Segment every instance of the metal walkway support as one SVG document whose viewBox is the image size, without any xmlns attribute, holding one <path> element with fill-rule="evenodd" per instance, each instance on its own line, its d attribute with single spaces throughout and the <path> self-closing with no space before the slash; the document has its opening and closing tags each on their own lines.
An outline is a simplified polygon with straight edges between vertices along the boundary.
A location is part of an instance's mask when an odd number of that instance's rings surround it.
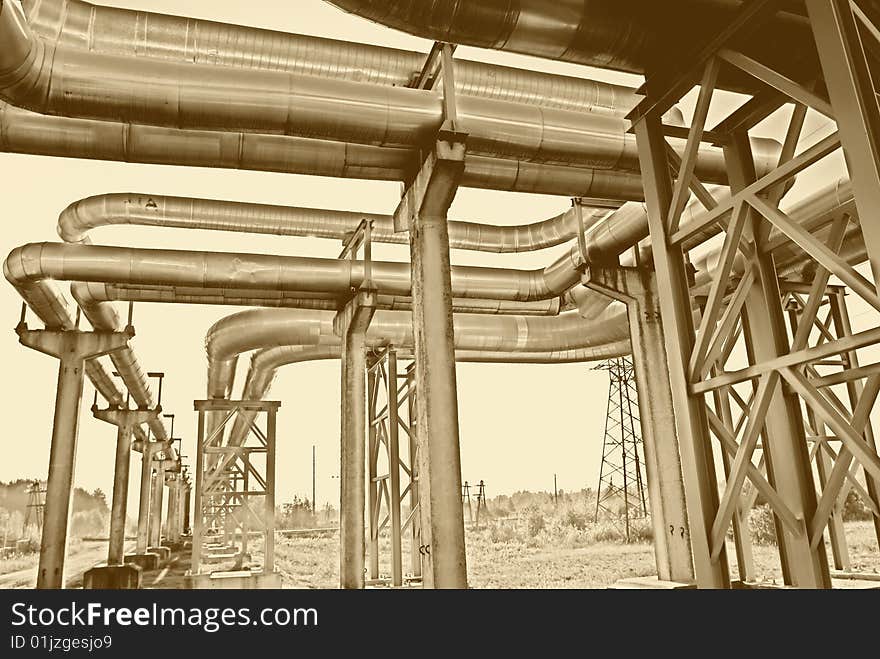
<svg viewBox="0 0 880 659">
<path fill-rule="evenodd" d="M 645 467 L 654 540 L 655 559 L 660 580 L 689 583 L 694 580 L 690 527 L 686 502 L 678 437 L 673 410 L 673 400 L 664 345 L 665 337 L 655 274 L 646 268 L 603 267 L 593 266 L 584 273 L 584 283 L 590 288 L 626 304 L 632 348 L 632 366 L 635 377 L 641 435 L 645 454 Z"/>
<path fill-rule="evenodd" d="M 124 332 L 87 332 L 76 330 L 29 330 L 24 319 L 26 307 L 23 307 L 21 320 L 15 329 L 21 344 L 57 358 L 59 365 L 44 513 L 39 564 L 36 588 L 41 589 L 59 589 L 65 586 L 64 569 L 70 519 L 79 423 L 79 413 L 83 390 L 83 372 L 85 361 L 125 348 L 135 331 L 129 326 Z"/>
<path fill-rule="evenodd" d="M 196 463 L 195 506 L 193 530 L 191 567 L 187 577 L 195 578 L 204 573 L 203 567 L 210 555 L 206 545 L 207 531 L 225 517 L 242 527 L 258 530 L 263 537 L 263 558 L 260 570 L 250 570 L 250 574 L 260 583 L 260 577 L 274 577 L 275 491 L 275 462 L 276 416 L 281 402 L 266 401 L 211 399 L 194 401 L 194 407 L 198 414 L 198 433 Z M 249 430 L 240 443 L 233 445 L 223 444 L 223 428 L 237 416 L 243 418 Z M 221 413 L 222 421 L 210 434 L 206 433 L 206 415 L 213 412 Z M 260 427 L 257 416 L 265 413 L 265 430 Z M 242 524 L 245 515 L 248 522 Z"/>
</svg>

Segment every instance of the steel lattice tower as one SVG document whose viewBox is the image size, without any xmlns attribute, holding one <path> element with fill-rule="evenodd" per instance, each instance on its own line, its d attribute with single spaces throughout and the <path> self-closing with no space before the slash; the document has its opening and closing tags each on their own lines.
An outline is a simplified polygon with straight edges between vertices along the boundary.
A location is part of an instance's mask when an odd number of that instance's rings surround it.
<svg viewBox="0 0 880 659">
<path fill-rule="evenodd" d="M 607 370 L 609 374 L 609 390 L 603 446 L 597 495 L 595 520 L 603 516 L 624 524 L 626 537 L 629 542 L 631 521 L 648 517 L 648 511 L 645 490 L 644 464 L 641 458 L 641 438 L 636 385 L 632 357 L 627 356 L 603 361 L 593 370 Z"/>
<path fill-rule="evenodd" d="M 38 533 L 42 531 L 43 511 L 45 504 L 45 490 L 39 481 L 35 481 L 29 486 L 28 491 L 29 496 L 23 528 L 26 529 L 32 525 L 36 527 Z"/>
</svg>

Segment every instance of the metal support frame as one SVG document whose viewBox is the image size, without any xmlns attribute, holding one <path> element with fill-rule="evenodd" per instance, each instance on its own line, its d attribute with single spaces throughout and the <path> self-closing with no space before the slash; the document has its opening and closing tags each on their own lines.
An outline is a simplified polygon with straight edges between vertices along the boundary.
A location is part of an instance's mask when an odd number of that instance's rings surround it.
<svg viewBox="0 0 880 659">
<path fill-rule="evenodd" d="M 135 428 L 156 418 L 161 411 L 160 406 L 153 409 L 125 409 L 113 407 L 101 409 L 94 403 L 91 411 L 95 418 L 115 426 L 117 430 L 117 435 L 114 470 L 114 480 L 110 516 L 108 556 L 108 565 L 121 565 L 124 561 L 124 541 L 130 470 L 131 445 Z"/>
<path fill-rule="evenodd" d="M 414 468 L 418 458 L 416 445 L 412 438 L 412 420 L 409 415 L 412 378 L 407 372 L 400 369 L 397 351 L 390 345 L 371 354 L 367 362 L 368 483 L 369 501 L 369 585 L 389 583 L 394 588 L 416 579 L 421 570 L 421 554 L 417 549 L 421 545 L 417 531 L 419 514 L 417 483 L 418 476 Z M 384 578 L 380 571 L 380 536 L 387 527 L 390 541 L 390 579 Z M 410 553 L 410 574 L 405 578 L 403 570 L 403 535 L 414 525 L 410 540 L 417 545 Z M 409 494 L 409 512 L 405 511 L 403 502 Z M 411 440 L 402 443 L 401 437 Z"/>
<path fill-rule="evenodd" d="M 583 281 L 589 288 L 624 303 L 627 307 L 642 440 L 644 447 L 646 474 L 654 539 L 655 556 L 659 579 L 687 583 L 694 580 L 690 525 L 686 503 L 678 436 L 673 413 L 673 398 L 664 346 L 666 339 L 660 306 L 656 276 L 646 268 L 634 268 L 591 266 L 584 274 Z"/>
<path fill-rule="evenodd" d="M 125 348 L 134 331 L 131 325 L 121 332 L 108 332 L 69 330 L 29 330 L 25 321 L 25 307 L 16 330 L 21 344 L 59 359 L 59 367 L 42 532 L 40 556 L 36 588 L 41 589 L 59 589 L 65 586 L 64 569 L 71 511 L 79 422 L 79 413 L 83 390 L 85 361 Z"/>
<path fill-rule="evenodd" d="M 832 274 L 874 308 L 880 310 L 876 288 L 838 255 L 848 218 L 836 217 L 830 237 L 823 242 L 796 223 L 778 207 L 790 179 L 843 145 L 858 207 L 867 219 L 880 198 L 880 170 L 877 143 L 880 114 L 856 21 L 867 20 L 848 0 L 806 0 L 829 95 L 826 100 L 811 81 L 795 81 L 736 51 L 737 40 L 775 7 L 773 2 L 750 2 L 690 65 L 666 75 L 651 73 L 644 89 L 648 96 L 631 114 L 639 151 L 668 357 L 694 543 L 697 582 L 700 587 L 726 587 L 730 584 L 724 541 L 731 520 L 736 525 L 742 487 L 746 480 L 769 502 L 775 514 L 783 575 L 786 583 L 799 587 L 831 587 L 823 534 L 853 460 L 863 467 L 869 481 L 880 476 L 880 458 L 866 428 L 880 383 L 876 370 L 856 367 L 843 375 L 820 376 L 815 367 L 855 354 L 856 349 L 880 342 L 880 330 L 831 336 L 812 346 L 808 343 L 817 312 Z M 768 251 L 771 229 L 803 250 L 816 264 L 797 327 L 789 338 L 775 265 Z M 710 130 L 705 126 L 720 68 L 732 66 L 773 91 L 772 103 L 756 96 Z M 698 319 L 694 322 L 685 260 L 699 233 L 716 225 L 723 230 L 724 244 Z M 795 105 L 776 170 L 757 176 L 747 131 L 787 101 Z M 731 188 L 731 196 L 719 202 L 694 175 L 695 153 L 703 140 L 723 145 Z M 682 157 L 672 158 L 660 114 L 699 81 L 700 89 Z M 812 435 L 834 435 L 842 444 L 834 458 L 821 448 L 819 481 L 824 491 L 816 499 L 801 403 Z M 839 131 L 797 152 L 807 108 L 837 119 Z M 862 222 L 865 244 L 876 278 L 880 270 L 880 232 L 871 222 Z M 718 439 L 727 476 L 722 498 L 717 496 L 710 437 Z M 683 206 L 692 192 L 707 209 L 698 219 L 681 224 Z M 725 364 L 736 343 L 745 343 L 750 366 L 732 371 Z M 830 384 L 853 382 L 849 409 L 841 405 Z M 752 461 L 760 439 L 766 477 Z M 839 541 L 832 543 L 838 565 L 845 560 Z M 736 400 L 742 412 L 734 423 L 729 401 Z M 715 402 L 715 411 L 706 406 L 709 393 Z"/>
<path fill-rule="evenodd" d="M 274 573 L 276 416 L 281 403 L 277 401 L 266 401 L 213 399 L 194 401 L 194 408 L 198 414 L 198 430 L 195 483 L 195 510 L 192 538 L 191 576 L 201 574 L 202 565 L 207 557 L 206 532 L 221 522 L 258 530 L 263 537 L 262 574 Z M 248 432 L 239 445 L 223 445 L 223 428 L 237 416 L 246 422 Z M 206 432 L 206 414 L 222 413 L 222 420 L 209 436 Z M 259 426 L 258 416 L 265 412 L 265 430 Z M 247 543 L 243 542 L 239 562 L 243 560 Z"/>
</svg>

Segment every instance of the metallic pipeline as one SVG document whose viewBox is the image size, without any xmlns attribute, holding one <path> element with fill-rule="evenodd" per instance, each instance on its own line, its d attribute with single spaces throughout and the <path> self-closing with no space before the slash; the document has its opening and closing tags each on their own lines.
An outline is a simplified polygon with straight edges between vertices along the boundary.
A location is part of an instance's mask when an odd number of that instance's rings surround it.
<svg viewBox="0 0 880 659">
<path fill-rule="evenodd" d="M 418 169 L 419 162 L 415 150 L 392 147 L 381 147 L 295 137 L 241 132 L 186 130 L 117 122 L 47 116 L 20 109 L 0 101 L 0 150 L 8 152 L 140 163 L 253 170 L 373 180 L 408 181 Z M 644 199 L 639 173 L 520 162 L 467 154 L 461 185 L 466 187 L 578 197 L 612 198 L 634 200 Z"/>
<path fill-rule="evenodd" d="M 453 319 L 456 349 L 522 352 L 555 351 L 589 347 L 628 339 L 628 327 L 625 309 L 617 305 L 595 319 L 585 319 L 571 312 L 554 317 L 495 316 L 472 314 L 456 314 Z M 293 309 L 255 309 L 232 314 L 215 323 L 206 334 L 206 350 L 208 358 L 208 397 L 228 397 L 231 392 L 238 355 L 250 350 L 287 345 L 339 345 L 339 338 L 333 331 L 334 313 Z M 402 312 L 376 311 L 367 333 L 367 345 L 378 346 L 388 344 L 407 346 L 412 344 L 412 324 L 410 315 Z"/>
<path fill-rule="evenodd" d="M 343 295 L 365 283 L 365 265 L 363 261 L 273 255 L 157 249 L 145 249 L 51 243 L 32 243 L 12 249 L 4 264 L 4 274 L 30 304 L 39 307 L 58 303 L 51 281 L 60 280 L 158 286 L 177 286 L 265 290 Z M 521 301 L 548 299 L 562 294 L 578 281 L 583 263 L 575 245 L 561 257 L 543 269 L 525 270 L 468 266 L 452 266 L 453 294 L 458 297 Z M 372 261 L 370 282 L 379 294 L 410 295 L 410 267 L 406 262 Z"/>
<path fill-rule="evenodd" d="M 251 358 L 241 396 L 242 400 L 260 400 L 268 394 L 278 369 L 289 364 L 340 358 L 342 348 L 338 345 L 305 346 L 301 345 L 284 345 L 256 350 Z M 616 357 L 630 353 L 631 349 L 629 338 L 600 345 L 564 350 L 527 352 L 523 351 L 511 352 L 480 350 L 456 350 L 456 361 L 463 362 L 496 363 L 522 363 L 539 364 L 586 362 Z M 239 444 L 244 436 L 247 414 L 244 418 L 235 420 L 229 436 L 228 444 Z M 398 351 L 400 357 L 405 351 Z"/>
<path fill-rule="evenodd" d="M 417 146 L 433 138 L 442 121 L 442 100 L 436 92 L 269 71 L 252 70 L 107 55 L 57 46 L 33 34 L 16 0 L 0 0 L 0 42 L 7 44 L 0 52 L 0 95 L 12 103 L 45 114 L 142 123 L 164 127 L 252 131 L 387 146 Z M 630 124 L 625 118 L 468 96 L 457 97 L 458 128 L 468 134 L 469 152 L 522 161 L 633 171 L 639 170 L 635 136 L 626 132 Z M 696 171 L 703 181 L 717 183 L 727 181 L 722 150 L 707 146 L 701 149 Z M 755 138 L 754 145 L 758 169 L 764 173 L 774 166 L 778 145 L 775 141 Z M 674 147 L 683 150 L 684 140 L 672 140 Z"/>
<path fill-rule="evenodd" d="M 181 304 L 196 304 L 325 310 L 337 311 L 344 304 L 346 297 L 337 297 L 316 293 L 295 292 L 289 293 L 266 290 L 209 289 L 193 287 L 135 286 L 88 282 L 73 282 L 71 286 L 72 295 L 81 306 L 120 301 Z M 561 309 L 561 298 L 525 302 L 515 302 L 487 299 L 455 298 L 452 303 L 453 311 L 459 313 L 475 313 L 517 315 L 557 315 Z M 411 297 L 377 295 L 377 309 L 411 311 Z"/>
<path fill-rule="evenodd" d="M 639 74 L 649 69 L 662 70 L 664 65 L 678 65 L 700 45 L 700 36 L 716 34 L 729 24 L 743 3 L 738 0 L 680 0 L 660 2 L 652 0 L 429 0 L 326 0 L 341 9 L 389 27 L 429 39 L 485 48 L 497 49 Z M 772 19 L 758 26 L 747 42 L 748 53 L 786 75 L 816 62 L 815 45 L 805 16 L 779 11 Z M 722 86 L 741 90 L 748 78 L 725 72 L 719 81 Z"/>
<path fill-rule="evenodd" d="M 249 69 L 272 70 L 390 86 L 409 86 L 420 73 L 427 56 L 423 53 L 191 18 L 96 5 L 78 0 L 23 0 L 22 4 L 33 31 L 55 44 L 99 53 Z M 455 63 L 455 88 L 458 94 L 527 103 L 573 110 L 625 114 L 640 100 L 632 88 L 575 77 L 550 74 L 458 59 Z"/>
<path fill-rule="evenodd" d="M 63 210 L 58 219 L 58 234 L 67 243 L 89 243 L 87 232 L 97 227 L 123 224 L 323 238 L 343 240 L 354 231 L 362 220 L 372 221 L 371 240 L 384 243 L 408 244 L 408 232 L 395 232 L 391 215 L 330 210 L 134 193 L 114 193 L 89 197 L 76 201 Z M 448 221 L 450 248 L 501 253 L 530 251 L 556 246 L 575 237 L 577 233 L 577 220 L 574 210 L 570 209 L 549 219 L 528 224 L 505 226 L 453 220 Z M 588 229 L 610 213 L 609 209 L 584 207 L 583 212 L 584 227 Z"/>
</svg>

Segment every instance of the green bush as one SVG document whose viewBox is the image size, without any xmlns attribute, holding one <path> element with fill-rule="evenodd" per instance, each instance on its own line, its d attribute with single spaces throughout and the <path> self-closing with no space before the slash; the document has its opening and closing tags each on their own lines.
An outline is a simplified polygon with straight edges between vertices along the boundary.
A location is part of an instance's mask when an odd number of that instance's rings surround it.
<svg viewBox="0 0 880 659">
<path fill-rule="evenodd" d="M 583 531 L 587 528 L 587 516 L 586 512 L 581 512 L 573 508 L 569 508 L 563 515 L 563 520 L 564 524 L 575 529 Z"/>
<path fill-rule="evenodd" d="M 513 525 L 503 524 L 492 524 L 489 528 L 489 534 L 491 542 L 498 543 L 510 542 L 518 539 L 515 527 Z"/>
<path fill-rule="evenodd" d="M 768 504 L 764 504 L 751 509 L 749 516 L 749 525 L 753 542 L 760 545 L 776 545 L 777 541 L 774 516 L 773 512 Z"/>
</svg>

